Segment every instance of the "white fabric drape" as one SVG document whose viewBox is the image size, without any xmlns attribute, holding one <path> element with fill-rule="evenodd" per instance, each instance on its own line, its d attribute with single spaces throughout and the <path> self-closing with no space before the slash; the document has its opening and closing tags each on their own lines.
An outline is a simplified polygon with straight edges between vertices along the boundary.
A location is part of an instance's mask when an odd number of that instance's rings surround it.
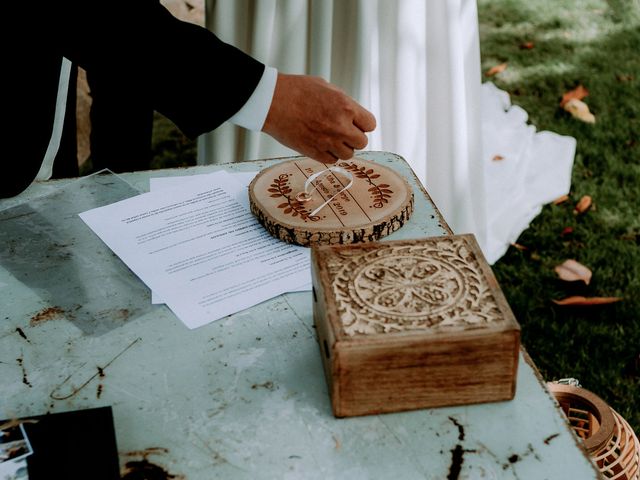
<svg viewBox="0 0 640 480">
<path fill-rule="evenodd" d="M 485 197 L 487 208 L 487 237 L 482 249 L 489 263 L 493 263 L 502 256 L 541 211 L 543 206 L 570 192 L 573 165 L 577 143 L 576 138 L 547 131 L 536 131 L 536 127 L 528 123 L 528 114 L 520 107 L 511 103 L 508 93 L 497 88 L 493 83 L 487 82 L 481 86 L 483 160 L 485 184 Z"/>
<path fill-rule="evenodd" d="M 206 25 L 223 40 L 234 45 L 281 72 L 318 75 L 340 87 L 375 115 L 378 122 L 377 129 L 369 135 L 368 149 L 389 151 L 402 156 L 410 164 L 455 233 L 473 232 L 482 246 L 485 238 L 485 208 L 480 131 L 480 59 L 476 0 L 267 0 L 210 0 L 206 6 Z M 265 134 L 247 131 L 228 124 L 199 138 L 198 163 L 206 164 L 295 155 Z"/>
<path fill-rule="evenodd" d="M 53 171 L 53 164 L 59 148 L 61 140 L 67 103 L 67 97 L 69 86 L 72 63 L 68 59 L 63 57 L 61 63 L 61 71 L 59 79 L 56 104 L 51 137 L 40 168 L 36 176 L 36 181 L 44 181 L 50 179 Z"/>
</svg>

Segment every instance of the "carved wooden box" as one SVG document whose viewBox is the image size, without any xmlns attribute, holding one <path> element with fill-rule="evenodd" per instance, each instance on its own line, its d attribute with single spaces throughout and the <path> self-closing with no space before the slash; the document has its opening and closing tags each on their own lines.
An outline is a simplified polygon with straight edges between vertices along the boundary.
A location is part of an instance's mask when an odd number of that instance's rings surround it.
<svg viewBox="0 0 640 480">
<path fill-rule="evenodd" d="M 311 247 L 314 302 L 314 319 L 335 416 L 342 417 L 434 407 L 508 400 L 514 397 L 520 341 L 520 329 L 473 235 L 455 235 L 411 240 L 376 242 L 357 245 Z"/>
</svg>

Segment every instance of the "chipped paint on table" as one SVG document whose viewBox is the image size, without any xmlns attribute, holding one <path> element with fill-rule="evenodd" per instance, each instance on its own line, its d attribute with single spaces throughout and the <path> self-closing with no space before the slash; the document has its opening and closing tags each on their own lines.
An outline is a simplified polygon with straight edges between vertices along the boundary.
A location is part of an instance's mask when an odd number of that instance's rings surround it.
<svg viewBox="0 0 640 480">
<path fill-rule="evenodd" d="M 30 258 L 8 258 L 7 247 L 0 257 L 0 417 L 8 418 L 108 405 L 112 405 L 123 478 L 135 478 L 137 468 L 178 480 L 220 479 L 389 479 L 520 479 L 601 478 L 578 443 L 525 351 L 521 351 L 516 396 L 512 401 L 342 419 L 333 418 L 313 324 L 311 292 L 288 293 L 191 331 L 164 306 L 150 304 L 148 290 L 99 242 L 93 242 L 94 254 L 63 265 L 76 286 L 65 293 L 52 283 L 43 253 L 29 270 Z M 408 223 L 385 239 L 415 238 L 445 234 L 450 232 L 408 165 L 402 158 L 383 152 L 366 152 L 362 156 L 385 164 L 406 175 L 415 191 L 415 211 Z M 268 160 L 235 164 L 119 174 L 118 178 L 146 191 L 150 176 L 199 174 L 225 168 L 235 172 L 257 170 L 279 160 Z M 58 222 L 69 225 L 66 234 L 75 241 L 61 253 L 75 255 L 85 241 L 90 243 L 90 233 L 63 212 L 92 208 L 73 195 L 57 208 L 61 217 L 45 219 L 47 229 Z M 43 195 L 53 195 L 75 181 L 62 180 L 35 184 L 19 198 L 0 201 L 0 213 Z M 100 314 L 104 300 L 110 303 L 104 315 L 79 321 L 78 310 Z M 111 292 L 107 300 L 94 297 L 99 291 Z M 55 240 L 57 231 L 43 229 L 47 233 Z M 70 307 L 86 301 L 77 311 Z"/>
</svg>

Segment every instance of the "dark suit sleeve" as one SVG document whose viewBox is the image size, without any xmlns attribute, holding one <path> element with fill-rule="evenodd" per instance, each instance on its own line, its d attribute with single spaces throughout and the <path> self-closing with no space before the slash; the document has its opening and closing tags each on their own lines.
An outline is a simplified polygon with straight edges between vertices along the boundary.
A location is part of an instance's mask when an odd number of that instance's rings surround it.
<svg viewBox="0 0 640 480">
<path fill-rule="evenodd" d="M 14 154 L 7 155 L 0 178 L 0 197 L 15 196 L 32 182 L 39 169 L 51 136 L 62 55 L 92 73 L 113 91 L 127 91 L 126 99 L 121 104 L 123 118 L 136 112 L 156 110 L 170 119 L 190 138 L 215 129 L 239 110 L 250 96 L 264 71 L 264 65 L 232 46 L 222 42 L 213 34 L 204 28 L 178 20 L 156 0 L 130 0 L 122 3 L 109 0 L 35 0 L 30 3 L 9 1 L 3 14 L 3 50 L 7 93 L 3 111 L 8 124 L 2 134 L 3 145 L 15 145 Z"/>
<path fill-rule="evenodd" d="M 59 17 L 60 50 L 62 54 L 85 69 L 90 74 L 94 72 L 118 85 L 125 84 L 135 92 L 139 101 L 148 105 L 171 120 L 188 136 L 192 138 L 216 128 L 239 110 L 254 90 L 264 70 L 264 65 L 238 49 L 223 42 L 205 28 L 179 20 L 156 0 L 133 0 L 129 2 L 114 2 L 107 0 L 65 0 L 61 2 L 45 2 L 53 17 Z"/>
</svg>

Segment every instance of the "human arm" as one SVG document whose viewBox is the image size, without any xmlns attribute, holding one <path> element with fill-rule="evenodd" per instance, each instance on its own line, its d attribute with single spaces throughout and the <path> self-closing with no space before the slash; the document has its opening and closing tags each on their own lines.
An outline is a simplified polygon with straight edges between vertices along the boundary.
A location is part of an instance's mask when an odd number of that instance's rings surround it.
<svg viewBox="0 0 640 480">
<path fill-rule="evenodd" d="M 266 67 L 262 77 L 254 92 L 242 108 L 228 121 L 252 131 L 265 131 L 283 144 L 301 153 L 326 163 L 334 163 L 338 158 L 347 159 L 352 157 L 355 149 L 363 149 L 369 141 L 364 133 L 375 129 L 376 120 L 370 113 L 334 86 L 319 78 L 310 76 L 280 74 L 273 67 Z"/>
<path fill-rule="evenodd" d="M 139 100 L 169 118 L 190 138 L 213 130 L 226 120 L 232 119 L 247 102 L 266 71 L 262 63 L 231 45 L 223 42 L 207 29 L 177 19 L 156 0 L 137 0 L 128 5 L 126 10 L 115 9 L 102 2 L 85 2 L 78 0 L 63 0 L 62 4 L 75 6 L 66 13 L 81 16 L 70 25 L 63 25 L 62 31 L 74 32 L 71 38 L 63 37 L 63 44 L 73 60 L 89 71 L 96 70 L 112 84 L 132 89 Z M 330 163 L 339 158 L 351 158 L 354 149 L 364 148 L 367 144 L 366 132 L 375 129 L 375 118 L 338 88 L 317 77 L 279 73 L 267 114 L 257 113 L 255 122 L 234 122 L 246 128 L 261 129 L 283 144 L 305 155 Z"/>
</svg>

